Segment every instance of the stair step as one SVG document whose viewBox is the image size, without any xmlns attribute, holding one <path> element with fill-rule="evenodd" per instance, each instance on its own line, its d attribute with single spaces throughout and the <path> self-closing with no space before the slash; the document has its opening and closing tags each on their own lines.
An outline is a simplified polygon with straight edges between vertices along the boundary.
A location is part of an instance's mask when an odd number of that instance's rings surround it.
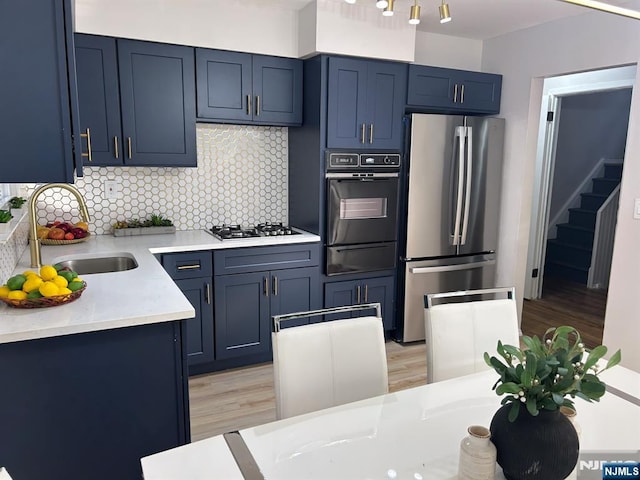
<svg viewBox="0 0 640 480">
<path fill-rule="evenodd" d="M 615 189 L 620 182 L 618 179 L 607 178 L 603 177 L 592 178 L 592 193 L 608 195 Z"/>
<path fill-rule="evenodd" d="M 546 262 L 561 263 L 565 263 L 588 270 L 591 263 L 592 249 L 580 245 L 576 245 L 564 242 L 558 239 L 549 239 L 547 243 Z"/>
<path fill-rule="evenodd" d="M 597 211 L 607 199 L 608 195 L 593 193 L 581 193 L 581 201 L 580 208 L 588 210 Z"/>
<path fill-rule="evenodd" d="M 586 285 L 588 278 L 588 269 L 581 268 L 565 262 L 548 262 L 545 266 L 545 277 L 550 276 L 562 278 Z"/>
<path fill-rule="evenodd" d="M 597 216 L 597 211 L 584 209 L 580 208 L 569 208 L 569 224 L 591 229 L 595 229 L 596 218 Z"/>
<path fill-rule="evenodd" d="M 574 225 L 567 223 L 557 224 L 557 239 L 565 243 L 581 246 L 585 248 L 592 248 L 594 237 L 594 229 Z"/>
<path fill-rule="evenodd" d="M 622 163 L 605 163 L 605 167 L 604 176 L 608 178 L 616 178 L 620 181 L 622 177 L 623 165 Z"/>
</svg>

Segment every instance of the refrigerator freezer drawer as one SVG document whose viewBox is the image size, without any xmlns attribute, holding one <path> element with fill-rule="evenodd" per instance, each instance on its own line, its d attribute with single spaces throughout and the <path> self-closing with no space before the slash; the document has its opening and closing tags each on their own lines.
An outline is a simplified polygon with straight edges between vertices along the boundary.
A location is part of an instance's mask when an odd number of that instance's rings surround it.
<svg viewBox="0 0 640 480">
<path fill-rule="evenodd" d="M 437 293 L 495 287 L 495 254 L 489 254 L 476 256 L 439 260 L 407 262 L 405 266 L 405 276 L 406 280 L 404 314 L 404 325 L 402 341 L 407 342 L 425 339 L 424 326 L 424 294 Z"/>
</svg>

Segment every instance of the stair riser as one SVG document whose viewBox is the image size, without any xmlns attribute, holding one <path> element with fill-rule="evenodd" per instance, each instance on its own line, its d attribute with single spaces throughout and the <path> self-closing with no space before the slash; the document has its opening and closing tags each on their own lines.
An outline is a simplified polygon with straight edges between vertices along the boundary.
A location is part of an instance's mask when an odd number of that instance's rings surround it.
<svg viewBox="0 0 640 480">
<path fill-rule="evenodd" d="M 622 174 L 623 166 L 621 165 L 605 165 L 604 177 L 609 178 L 614 178 L 619 180 L 622 178 Z"/>
<path fill-rule="evenodd" d="M 610 179 L 606 179 L 594 178 L 592 181 L 592 193 L 608 195 L 615 189 L 619 182 L 617 181 L 611 181 Z"/>
<path fill-rule="evenodd" d="M 573 225 L 580 226 L 593 229 L 595 227 L 596 219 L 596 212 L 586 212 L 570 211 L 569 216 L 569 223 Z"/>
<path fill-rule="evenodd" d="M 568 280 L 577 282 L 586 285 L 588 278 L 588 272 L 576 270 L 560 265 L 550 263 L 545 266 L 545 276 L 551 276 L 564 278 Z"/>
<path fill-rule="evenodd" d="M 580 208 L 588 210 L 597 211 L 602 205 L 606 199 L 598 197 L 594 197 L 582 195 L 581 200 Z"/>
<path fill-rule="evenodd" d="M 593 232 L 585 232 L 572 229 L 566 228 L 558 224 L 557 229 L 557 236 L 558 240 L 565 242 L 570 244 L 577 245 L 587 248 L 591 248 L 593 244 Z"/>
<path fill-rule="evenodd" d="M 576 266 L 588 269 L 591 262 L 591 252 L 572 248 L 567 246 L 550 243 L 547 247 L 546 260 L 548 262 L 560 262 L 569 263 Z"/>
</svg>

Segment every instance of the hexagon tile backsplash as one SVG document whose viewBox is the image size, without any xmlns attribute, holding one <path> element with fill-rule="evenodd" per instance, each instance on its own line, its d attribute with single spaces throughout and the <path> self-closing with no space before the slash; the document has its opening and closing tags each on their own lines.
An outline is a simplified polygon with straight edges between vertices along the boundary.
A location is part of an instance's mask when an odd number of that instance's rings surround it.
<svg viewBox="0 0 640 480">
<path fill-rule="evenodd" d="M 209 124 L 197 124 L 198 168 L 130 167 L 89 167 L 84 169 L 84 177 L 76 179 L 75 185 L 85 197 L 91 218 L 91 232 L 98 234 L 111 233 L 113 224 L 119 220 L 144 219 L 155 213 L 170 218 L 178 230 L 202 229 L 223 223 L 238 223 L 246 225 L 269 221 L 288 223 L 288 130 L 284 127 L 267 127 Z M 75 199 L 67 191 L 52 189 L 43 194 L 38 205 L 39 224 L 57 220 L 78 221 L 80 217 Z M 120 193 L 117 199 L 105 199 L 105 183 L 108 179 L 117 181 Z"/>
</svg>

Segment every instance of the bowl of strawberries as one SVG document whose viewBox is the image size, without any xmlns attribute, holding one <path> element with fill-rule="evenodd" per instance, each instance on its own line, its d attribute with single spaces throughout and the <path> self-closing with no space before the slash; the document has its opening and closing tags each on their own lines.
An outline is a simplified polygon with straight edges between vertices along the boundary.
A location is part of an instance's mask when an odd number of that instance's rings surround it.
<svg viewBox="0 0 640 480">
<path fill-rule="evenodd" d="M 55 221 L 37 227 L 37 235 L 43 245 L 65 245 L 83 242 L 88 240 L 90 236 L 88 224 L 85 222 L 72 223 L 68 222 Z"/>
</svg>

